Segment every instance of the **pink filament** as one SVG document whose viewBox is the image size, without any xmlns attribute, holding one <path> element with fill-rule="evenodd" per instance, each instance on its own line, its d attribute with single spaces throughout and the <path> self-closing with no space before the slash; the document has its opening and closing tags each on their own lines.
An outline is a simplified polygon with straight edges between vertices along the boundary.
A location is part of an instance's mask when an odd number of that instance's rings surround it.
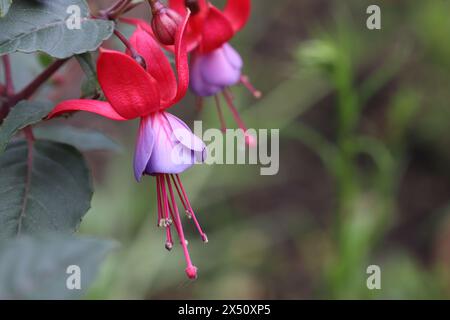
<svg viewBox="0 0 450 320">
<path fill-rule="evenodd" d="M 162 210 L 161 190 L 160 185 L 160 181 L 159 176 L 156 176 L 157 194 L 157 199 L 158 213 L 158 217 L 157 226 L 160 226 L 161 220 L 163 219 Z"/>
<path fill-rule="evenodd" d="M 164 180 L 164 175 L 158 175 L 157 178 L 159 178 L 160 189 L 162 190 L 162 196 L 163 212 L 163 216 L 165 220 L 166 238 L 166 247 L 169 251 L 173 246 L 173 241 L 171 233 L 171 230 L 169 222 L 170 220 L 167 195 Z"/>
<path fill-rule="evenodd" d="M 225 134 L 226 130 L 226 124 L 223 113 L 221 105 L 219 96 L 217 94 L 215 97 L 216 106 L 218 111 L 218 113 L 221 125 L 221 129 Z"/>
<path fill-rule="evenodd" d="M 249 90 L 256 99 L 258 99 L 262 97 L 262 95 L 261 91 L 257 90 L 251 83 L 248 77 L 249 76 L 242 75 L 244 76 L 241 76 L 240 82 Z"/>
<path fill-rule="evenodd" d="M 230 95 L 232 94 L 227 91 L 224 91 L 223 94 L 231 112 L 232 112 L 234 118 L 239 127 L 245 132 L 247 131 L 246 125 L 245 124 L 241 118 L 238 111 L 234 105 L 232 96 Z"/>
<path fill-rule="evenodd" d="M 255 138 L 251 135 L 247 133 L 247 129 L 245 124 L 243 120 L 241 118 L 238 111 L 234 105 L 232 96 L 230 92 L 228 91 L 224 91 L 223 94 L 231 112 L 232 112 L 234 118 L 239 127 L 243 132 L 245 136 L 245 140 L 246 144 L 252 147 L 256 147 L 256 142 Z"/>
<path fill-rule="evenodd" d="M 180 215 L 179 214 L 170 180 L 169 175 L 166 174 L 162 176 L 166 178 L 166 180 L 170 196 L 171 203 L 172 205 L 174 222 L 177 227 L 177 229 L 181 245 L 183 249 L 184 254 L 187 265 L 186 269 L 186 273 L 190 279 L 195 279 L 197 276 L 197 269 L 192 263 L 189 253 L 183 229 L 181 223 Z"/>
<path fill-rule="evenodd" d="M 174 184 L 176 188 L 180 198 L 183 203 L 186 203 L 185 209 L 188 210 L 201 237 L 204 242 L 208 242 L 208 240 L 207 236 L 203 231 L 194 212 L 187 196 L 187 194 L 181 182 L 179 175 L 171 175 Z M 181 189 L 181 193 L 180 195 L 180 191 Z M 176 176 L 176 181 L 175 179 Z"/>
</svg>

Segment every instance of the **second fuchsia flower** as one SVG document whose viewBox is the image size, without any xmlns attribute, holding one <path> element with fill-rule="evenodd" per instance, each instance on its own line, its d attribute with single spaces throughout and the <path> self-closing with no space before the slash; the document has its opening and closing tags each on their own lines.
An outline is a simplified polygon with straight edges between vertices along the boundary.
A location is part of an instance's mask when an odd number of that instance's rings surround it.
<svg viewBox="0 0 450 320">
<path fill-rule="evenodd" d="M 224 120 L 218 95 L 222 93 L 238 125 L 243 131 L 247 131 L 246 127 L 233 103 L 233 98 L 228 88 L 241 83 L 247 87 L 257 99 L 262 94 L 254 88 L 249 81 L 248 77 L 242 74 L 243 61 L 240 55 L 228 42 L 246 25 L 251 13 L 251 0 L 228 0 L 222 12 L 207 0 L 186 1 L 182 0 L 169 0 L 169 6 L 183 16 L 187 6 L 194 12 L 189 21 L 187 39 L 191 42 L 187 44 L 189 48 L 193 48 L 191 59 L 191 89 L 198 97 L 207 97 L 216 96 L 216 102 L 223 132 L 227 128 Z M 247 143 L 253 144 L 252 137 L 247 136 Z"/>
<path fill-rule="evenodd" d="M 176 200 L 177 195 L 188 217 L 192 219 L 203 241 L 207 242 L 207 237 L 199 224 L 180 179 L 179 175 L 196 163 L 204 161 L 206 147 L 200 139 L 196 137 L 185 123 L 176 117 L 166 112 L 168 108 L 179 102 L 186 93 L 189 85 L 189 72 L 186 47 L 182 40 L 189 15 L 185 15 L 184 19 L 177 32 L 174 49 L 177 73 L 176 77 L 166 56 L 154 39 L 147 33 L 138 28 L 131 38 L 130 43 L 145 60 L 146 70 L 129 55 L 116 51 L 102 50 L 97 62 L 98 80 L 108 102 L 82 99 L 65 101 L 57 105 L 48 117 L 51 118 L 63 113 L 75 111 L 88 111 L 118 121 L 141 118 L 134 159 L 134 175 L 139 182 L 144 174 L 156 177 L 158 217 L 158 225 L 166 230 L 166 249 L 171 250 L 174 243 L 171 227 L 174 227 L 180 241 L 186 261 L 186 273 L 191 280 L 197 277 L 197 269 L 191 261 Z"/>
</svg>

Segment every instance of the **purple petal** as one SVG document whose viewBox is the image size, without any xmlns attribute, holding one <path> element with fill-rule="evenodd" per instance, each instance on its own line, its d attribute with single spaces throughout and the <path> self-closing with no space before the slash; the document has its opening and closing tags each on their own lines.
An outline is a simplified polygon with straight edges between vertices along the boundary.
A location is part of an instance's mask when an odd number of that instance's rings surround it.
<svg viewBox="0 0 450 320">
<path fill-rule="evenodd" d="M 196 95 L 204 97 L 213 96 L 222 91 L 224 89 L 219 86 L 209 84 L 203 79 L 201 70 L 202 66 L 201 63 L 201 59 L 202 58 L 198 57 L 193 59 L 191 66 L 190 73 L 190 88 Z"/>
<path fill-rule="evenodd" d="M 199 59 L 201 74 L 204 81 L 209 84 L 223 87 L 232 86 L 239 82 L 241 75 L 241 69 L 239 66 L 242 62 L 239 63 L 238 54 L 231 49 L 225 46 L 208 54 L 200 56 Z"/>
<path fill-rule="evenodd" d="M 169 113 L 165 113 L 166 118 L 169 122 L 175 136 L 177 140 L 181 143 L 187 148 L 191 150 L 199 152 L 203 152 L 206 147 L 203 141 L 195 135 L 193 133 L 189 127 L 180 119 L 173 115 Z"/>
<path fill-rule="evenodd" d="M 153 123 L 152 123 L 155 140 L 153 151 L 145 171 L 149 174 L 163 173 L 170 174 L 177 174 L 186 170 L 195 164 L 203 160 L 204 147 L 201 153 L 189 148 L 179 141 L 177 136 L 172 132 L 172 122 L 179 130 L 181 125 L 179 119 L 166 113 L 158 113 L 153 116 Z M 192 147 L 198 148 L 199 146 L 197 141 L 192 137 L 193 135 L 191 131 L 184 128 L 183 139 L 187 142 L 192 141 Z"/>
<path fill-rule="evenodd" d="M 138 182 L 140 181 L 149 161 L 151 157 L 155 141 L 153 132 L 152 125 L 151 117 L 146 117 L 141 119 L 137 140 L 134 157 L 134 171 L 135 177 Z"/>
<path fill-rule="evenodd" d="M 226 57 L 229 63 L 236 69 L 242 70 L 243 66 L 243 61 L 240 55 L 239 54 L 230 44 L 227 43 L 223 45 L 223 50 Z"/>
</svg>

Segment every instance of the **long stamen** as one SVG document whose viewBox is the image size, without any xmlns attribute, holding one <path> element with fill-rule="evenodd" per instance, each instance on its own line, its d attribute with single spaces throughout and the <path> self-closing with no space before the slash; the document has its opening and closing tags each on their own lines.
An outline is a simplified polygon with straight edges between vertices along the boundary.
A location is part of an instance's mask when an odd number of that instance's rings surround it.
<svg viewBox="0 0 450 320">
<path fill-rule="evenodd" d="M 168 205 L 168 207 L 170 212 L 171 218 L 172 216 L 173 223 L 175 227 L 177 234 L 179 234 L 180 227 L 181 227 L 178 223 L 178 221 L 175 217 L 174 209 L 172 208 L 172 204 L 169 200 Z M 187 241 L 186 239 L 185 241 Z"/>
<path fill-rule="evenodd" d="M 176 182 L 174 179 L 173 175 L 171 175 L 172 180 L 174 184 L 180 200 L 183 206 L 184 210 L 185 210 L 188 217 L 190 220 L 192 217 L 191 212 L 185 201 L 185 200 Z"/>
<path fill-rule="evenodd" d="M 204 105 L 204 101 L 203 97 L 199 96 L 196 96 L 196 106 L 197 112 L 201 112 L 203 109 Z"/>
<path fill-rule="evenodd" d="M 172 175 L 172 179 L 178 191 L 178 187 L 180 189 L 183 196 L 184 200 L 187 205 L 190 214 L 199 233 L 203 241 L 206 243 L 208 242 L 208 238 L 206 234 L 202 229 L 194 212 L 187 196 L 187 194 L 182 183 L 180 178 L 179 175 Z M 176 181 L 175 179 L 176 176 Z M 180 197 L 181 199 L 181 194 Z"/>
<path fill-rule="evenodd" d="M 256 99 L 260 99 L 262 96 L 262 92 L 258 90 L 254 87 L 250 81 L 248 76 L 244 75 L 242 75 L 240 79 L 240 81 L 251 93 Z"/>
<path fill-rule="evenodd" d="M 246 126 L 244 122 L 241 118 L 237 109 L 234 104 L 233 99 L 230 92 L 226 90 L 223 93 L 223 94 L 231 112 L 232 112 L 234 118 L 239 127 L 245 132 L 247 130 Z"/>
<path fill-rule="evenodd" d="M 170 227 L 171 223 L 171 220 L 169 216 L 169 207 L 167 194 L 164 181 L 164 174 L 160 175 L 160 180 L 162 192 L 163 201 L 164 209 L 164 226 L 166 230 L 166 243 L 165 245 L 166 249 L 170 251 L 173 247 L 173 241 Z"/>
<path fill-rule="evenodd" d="M 157 175 L 156 178 L 157 193 L 157 197 L 158 215 L 157 226 L 161 226 L 161 223 L 163 218 L 162 211 L 162 207 L 161 192 L 159 175 Z"/>
<path fill-rule="evenodd" d="M 237 109 L 234 104 L 232 97 L 229 91 L 225 90 L 223 94 L 231 112 L 232 112 L 234 118 L 239 127 L 243 132 L 245 136 L 245 142 L 250 146 L 256 146 L 256 142 L 255 138 L 251 135 L 247 133 L 247 128 L 244 122 L 241 118 Z"/>
<path fill-rule="evenodd" d="M 187 248 L 187 244 L 182 226 L 180 217 L 176 203 L 174 195 L 169 176 L 165 175 L 166 180 L 169 191 L 170 196 L 172 205 L 174 212 L 174 219 L 175 223 L 179 225 L 178 232 L 179 236 L 181 245 L 184 253 L 187 265 L 186 272 L 189 278 L 194 279 L 197 277 L 197 268 L 193 265 Z"/>
<path fill-rule="evenodd" d="M 225 134 L 226 130 L 226 124 L 223 113 L 220 101 L 220 97 L 217 95 L 215 95 L 215 100 L 218 113 L 221 125 L 221 129 Z"/>
</svg>

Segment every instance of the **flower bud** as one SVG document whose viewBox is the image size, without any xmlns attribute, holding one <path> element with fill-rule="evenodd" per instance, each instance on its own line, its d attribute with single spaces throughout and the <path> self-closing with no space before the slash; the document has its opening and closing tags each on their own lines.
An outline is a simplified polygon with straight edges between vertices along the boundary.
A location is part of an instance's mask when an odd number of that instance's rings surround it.
<svg viewBox="0 0 450 320">
<path fill-rule="evenodd" d="M 182 23 L 182 18 L 178 13 L 171 9 L 166 7 L 159 1 L 150 2 L 152 9 L 153 18 L 151 23 L 152 29 L 155 35 L 160 42 L 165 45 L 174 45 L 176 36 L 178 29 Z"/>
</svg>

